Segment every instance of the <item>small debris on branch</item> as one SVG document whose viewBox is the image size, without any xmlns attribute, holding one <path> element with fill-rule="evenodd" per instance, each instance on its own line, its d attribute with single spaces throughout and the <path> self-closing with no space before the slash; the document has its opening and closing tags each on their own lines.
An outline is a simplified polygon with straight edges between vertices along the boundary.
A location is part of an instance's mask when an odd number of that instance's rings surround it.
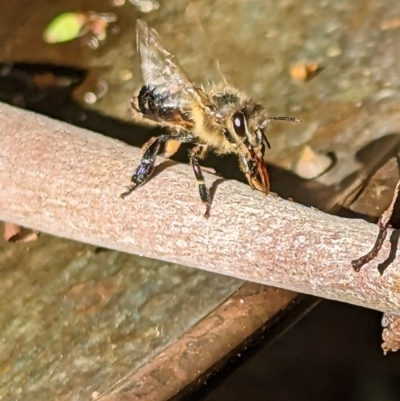
<svg viewBox="0 0 400 401">
<path fill-rule="evenodd" d="M 351 261 L 352 266 L 357 273 L 361 268 L 375 258 L 376 258 L 380 251 L 386 238 L 388 229 L 390 226 L 390 220 L 392 217 L 399 193 L 400 187 L 400 180 L 396 186 L 393 198 L 389 207 L 382 215 L 378 221 L 379 231 L 375 244 L 370 252 L 359 258 Z"/>
</svg>

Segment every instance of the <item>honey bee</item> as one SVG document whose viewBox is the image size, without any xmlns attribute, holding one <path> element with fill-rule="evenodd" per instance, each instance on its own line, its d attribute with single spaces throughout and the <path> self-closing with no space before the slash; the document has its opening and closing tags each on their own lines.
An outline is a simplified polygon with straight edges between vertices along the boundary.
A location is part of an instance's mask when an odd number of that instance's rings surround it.
<svg viewBox="0 0 400 401">
<path fill-rule="evenodd" d="M 268 117 L 266 111 L 261 104 L 255 102 L 226 83 L 209 85 L 207 88 L 194 86 L 174 55 L 165 49 L 157 32 L 138 19 L 137 24 L 137 47 L 140 58 L 144 85 L 137 96 L 132 97 L 131 102 L 132 109 L 144 119 L 168 128 L 168 133 L 150 139 L 143 147 L 144 152 L 140 163 L 132 175 L 130 188 L 120 195 L 123 199 L 149 180 L 153 172 L 156 156 L 161 154 L 169 156 L 176 152 L 181 143 L 195 144 L 190 152 L 190 160 L 198 185 L 200 197 L 206 208 L 204 216 L 208 218 L 210 214 L 211 200 L 210 192 L 204 181 L 200 162 L 210 150 L 222 155 L 232 153 L 238 156 L 240 167 L 252 188 L 268 194 L 270 189 L 268 174 L 263 158 L 265 146 L 271 147 L 264 132 L 270 120 L 301 121 L 290 117 Z"/>
</svg>

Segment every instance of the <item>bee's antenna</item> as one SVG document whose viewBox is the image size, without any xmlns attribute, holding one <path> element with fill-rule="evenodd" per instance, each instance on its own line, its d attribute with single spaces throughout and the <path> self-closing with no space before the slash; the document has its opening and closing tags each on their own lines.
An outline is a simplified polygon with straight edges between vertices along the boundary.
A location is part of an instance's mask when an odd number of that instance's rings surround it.
<svg viewBox="0 0 400 401">
<path fill-rule="evenodd" d="M 265 134 L 264 130 L 267 126 L 270 121 L 273 120 L 280 120 L 294 122 L 302 122 L 302 120 L 290 117 L 268 117 L 259 127 L 259 128 L 266 143 L 269 149 L 271 149 L 271 146 L 266 135 Z"/>
<path fill-rule="evenodd" d="M 280 120 L 286 121 L 297 122 L 302 122 L 302 120 L 296 118 L 288 117 L 269 117 L 268 119 L 267 121 L 269 122 L 268 120 Z"/>
<path fill-rule="evenodd" d="M 265 120 L 264 121 L 259 127 L 262 129 L 264 129 L 268 124 L 271 120 L 277 120 L 295 122 L 302 122 L 302 120 L 296 118 L 288 117 L 270 117 Z"/>
</svg>

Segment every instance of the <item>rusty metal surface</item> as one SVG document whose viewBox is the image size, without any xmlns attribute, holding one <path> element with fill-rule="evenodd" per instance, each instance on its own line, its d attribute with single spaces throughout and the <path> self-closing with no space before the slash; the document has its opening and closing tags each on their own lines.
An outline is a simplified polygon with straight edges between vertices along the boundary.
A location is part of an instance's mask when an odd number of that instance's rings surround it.
<svg viewBox="0 0 400 401">
<path fill-rule="evenodd" d="M 0 312 L 0 399 L 7 401 L 13 401 L 28 398 L 38 400 L 89 400 L 94 391 L 104 391 L 122 377 L 136 370 L 184 333 L 233 293 L 242 285 L 241 281 L 176 265 L 112 251 L 103 250 L 99 252 L 95 247 L 45 235 L 41 235 L 36 242 L 7 244 L 2 241 L 0 245 L 0 291 L 1 295 Z"/>
<path fill-rule="evenodd" d="M 295 298 L 295 293 L 249 283 L 240 288 L 236 293 L 181 337 L 133 375 L 123 379 L 95 400 L 102 401 L 132 401 L 137 400 L 150 401 L 164 401 L 175 395 L 181 389 L 195 380 L 270 319 Z"/>
</svg>

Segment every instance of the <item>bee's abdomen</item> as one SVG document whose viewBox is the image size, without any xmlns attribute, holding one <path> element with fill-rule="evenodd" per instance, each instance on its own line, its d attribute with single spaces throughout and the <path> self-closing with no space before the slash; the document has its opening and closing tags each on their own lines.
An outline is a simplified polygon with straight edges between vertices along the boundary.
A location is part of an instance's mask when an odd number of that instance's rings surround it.
<svg viewBox="0 0 400 401">
<path fill-rule="evenodd" d="M 143 116 L 154 121 L 163 121 L 176 122 L 184 120 L 185 121 L 190 122 L 190 118 L 188 114 L 183 112 L 178 106 L 179 104 L 179 100 L 177 96 L 165 91 L 160 93 L 157 88 L 145 84 L 140 91 L 138 97 L 138 107 Z"/>
</svg>

